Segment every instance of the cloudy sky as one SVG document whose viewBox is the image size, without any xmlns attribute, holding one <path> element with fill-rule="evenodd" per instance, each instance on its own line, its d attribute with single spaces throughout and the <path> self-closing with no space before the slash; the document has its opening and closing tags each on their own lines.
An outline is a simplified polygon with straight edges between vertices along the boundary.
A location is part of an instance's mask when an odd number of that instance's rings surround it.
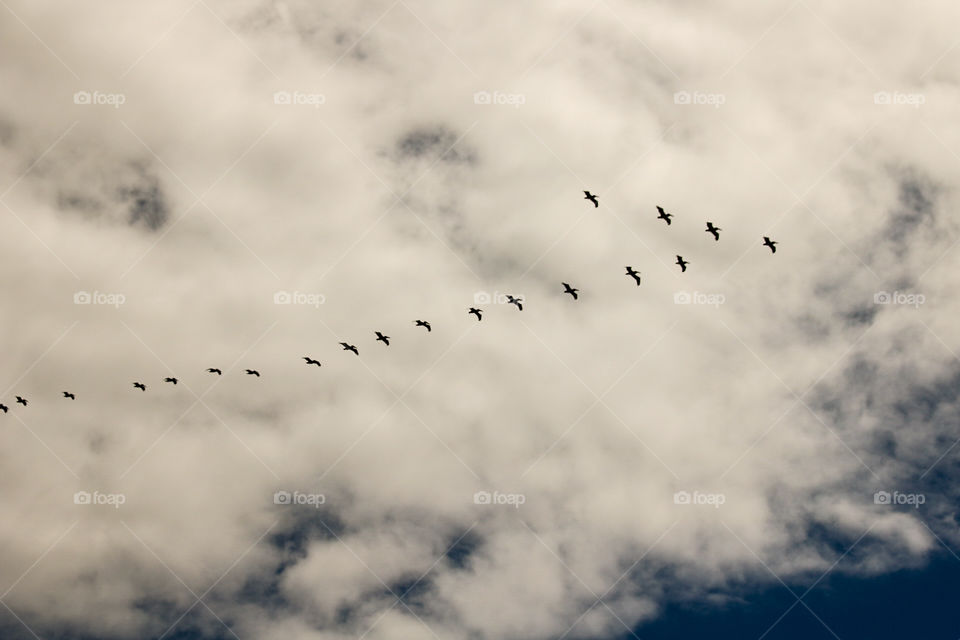
<svg viewBox="0 0 960 640">
<path fill-rule="evenodd" d="M 419 0 L 175 0 L 164 3 L 0 1 L 0 250 L 3 256 L 0 451 L 0 632 L 5 638 L 504 639 L 641 637 L 679 604 L 722 612 L 769 588 L 789 594 L 782 607 L 752 621 L 772 638 L 800 618 L 822 637 L 839 637 L 805 594 L 835 575 L 866 585 L 960 551 L 957 515 L 960 313 L 953 291 L 960 255 L 955 176 L 960 164 L 958 7 L 943 0 L 904 5 L 814 0 L 709 3 L 614 0 L 444 3 Z M 658 204 L 675 216 L 669 227 L 655 216 Z M 721 229 L 719 242 L 703 230 L 708 219 Z M 642 274 L 639 288 L 623 270 L 627 264 Z"/>
</svg>

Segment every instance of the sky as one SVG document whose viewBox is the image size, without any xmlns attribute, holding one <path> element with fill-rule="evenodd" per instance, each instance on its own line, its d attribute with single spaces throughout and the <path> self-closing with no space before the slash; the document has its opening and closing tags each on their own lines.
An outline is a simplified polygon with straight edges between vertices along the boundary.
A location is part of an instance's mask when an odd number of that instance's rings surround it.
<svg viewBox="0 0 960 640">
<path fill-rule="evenodd" d="M 954 3 L 686 2 L 608 0 L 504 2 L 189 0 L 155 3 L 0 1 L 0 250 L 3 254 L 0 391 L 0 634 L 9 638 L 340 639 L 494 639 L 674 637 L 721 628 L 750 637 L 878 637 L 915 624 L 934 638 L 960 635 L 942 592 L 957 583 L 960 342 L 953 285 L 960 258 L 955 177 L 960 162 L 958 10 Z M 929 611 L 928 628 L 913 620 L 879 626 L 864 597 Z"/>
</svg>

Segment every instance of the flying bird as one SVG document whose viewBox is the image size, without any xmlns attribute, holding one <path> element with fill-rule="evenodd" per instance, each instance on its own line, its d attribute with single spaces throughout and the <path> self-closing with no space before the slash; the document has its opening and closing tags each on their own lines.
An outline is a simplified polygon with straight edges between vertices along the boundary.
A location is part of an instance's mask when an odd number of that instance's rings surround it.
<svg viewBox="0 0 960 640">
<path fill-rule="evenodd" d="M 432 330 L 430 323 L 426 321 L 420 320 L 416 320 L 415 322 L 415 326 L 421 326 L 426 328 L 428 332 L 431 332 Z"/>
<path fill-rule="evenodd" d="M 133 385 L 136 388 L 140 389 L 141 391 L 145 391 L 146 389 L 146 385 L 140 382 L 134 382 Z"/>
<path fill-rule="evenodd" d="M 765 236 L 763 238 L 764 240 L 763 245 L 769 247 L 772 253 L 776 253 L 776 249 L 775 245 L 779 242 L 771 240 L 769 237 Z"/>
<path fill-rule="evenodd" d="M 9 410 L 9 409 L 6 405 L 0 404 L 0 411 L 3 411 L 3 413 L 7 413 Z"/>
<path fill-rule="evenodd" d="M 357 355 L 359 355 L 359 351 L 358 351 L 357 347 L 344 342 L 340 342 L 341 347 L 342 346 L 344 351 L 351 351 L 353 352 Z"/>
<path fill-rule="evenodd" d="M 376 331 L 375 333 L 377 337 L 375 340 L 384 342 L 388 347 L 389 345 L 389 341 L 390 337 L 388 336 L 383 335 L 380 331 Z"/>
<path fill-rule="evenodd" d="M 260 375 L 259 371 L 250 369 L 246 369 L 245 371 L 247 375 L 257 376 L 259 379 Z"/>
<path fill-rule="evenodd" d="M 595 208 L 599 207 L 598 196 L 590 193 L 591 192 L 584 190 L 585 197 L 584 199 L 590 200 L 594 204 Z"/>
<path fill-rule="evenodd" d="M 632 277 L 635 281 L 637 286 L 640 286 L 641 280 L 640 273 L 636 271 L 630 266 L 626 266 L 626 274 Z"/>
<path fill-rule="evenodd" d="M 686 271 L 686 268 L 689 263 L 682 258 L 682 256 L 678 255 L 676 256 L 677 260 L 675 264 L 679 265 L 681 267 L 681 271 L 684 272 Z"/>
<path fill-rule="evenodd" d="M 175 386 L 178 382 L 178 379 L 174 377 L 168 377 L 164 379 L 164 382 L 168 382 L 174 384 Z"/>
<path fill-rule="evenodd" d="M 714 235 L 715 241 L 719 241 L 719 233 L 722 229 L 714 226 L 712 222 L 708 221 L 705 231 Z"/>
<path fill-rule="evenodd" d="M 656 217 L 659 219 L 663 219 L 668 225 L 671 225 L 671 219 L 674 215 L 666 212 L 665 212 L 663 208 L 657 205 L 657 209 L 660 214 Z"/>
<path fill-rule="evenodd" d="M 65 391 L 63 393 L 63 397 L 68 399 L 75 400 L 75 395 L 72 393 Z"/>
<path fill-rule="evenodd" d="M 578 289 L 571 287 L 568 283 L 562 282 L 561 284 L 563 285 L 565 290 L 564 293 L 568 293 L 572 296 L 574 300 L 578 300 Z"/>
<path fill-rule="evenodd" d="M 23 405 L 23 406 L 27 406 L 28 403 L 27 400 L 19 396 L 16 396 L 16 402 Z"/>
<path fill-rule="evenodd" d="M 517 306 L 517 307 L 521 312 L 523 309 L 522 304 L 522 300 L 519 299 L 507 293 L 508 303 L 513 304 Z"/>
<path fill-rule="evenodd" d="M 473 314 L 477 317 L 478 321 L 482 321 L 482 312 L 480 309 L 474 308 L 471 307 L 468 312 L 468 314 Z"/>
<path fill-rule="evenodd" d="M 206 371 L 210 373 L 214 373 L 218 375 L 222 375 L 222 371 L 220 369 L 216 368 L 208 368 Z"/>
<path fill-rule="evenodd" d="M 322 366 L 320 362 L 316 360 L 309 357 L 304 356 L 303 358 L 308 366 L 314 364 L 318 366 L 318 367 Z"/>
</svg>

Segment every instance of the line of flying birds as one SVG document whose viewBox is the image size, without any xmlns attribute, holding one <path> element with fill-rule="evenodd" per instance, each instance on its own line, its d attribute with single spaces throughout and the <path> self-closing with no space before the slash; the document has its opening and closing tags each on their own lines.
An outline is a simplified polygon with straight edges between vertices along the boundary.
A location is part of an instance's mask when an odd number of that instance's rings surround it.
<svg viewBox="0 0 960 640">
<path fill-rule="evenodd" d="M 658 213 L 657 219 L 662 219 L 668 226 L 672 224 L 673 214 L 667 212 L 660 206 L 656 206 Z M 720 237 L 719 232 L 723 230 L 707 220 L 705 232 L 710 233 L 717 242 Z M 641 285 L 641 274 L 630 266 L 626 266 L 626 275 L 634 279 L 637 286 Z M 574 300 L 578 300 L 578 289 L 563 281 L 564 293 L 571 295 Z M 519 311 L 523 310 L 523 300 L 507 293 L 507 303 L 515 305 Z M 599 196 L 588 191 L 584 191 L 585 199 L 593 203 L 595 208 L 599 208 Z M 777 242 L 764 235 L 762 245 L 769 248 L 775 254 Z M 340 342 L 342 349 L 360 356 L 357 346 L 344 342 Z M 391 338 L 379 331 L 375 331 L 376 340 L 389 346 Z M 483 309 L 470 307 L 467 314 L 475 316 L 478 322 L 482 320 Z M 679 265 L 682 272 L 686 272 L 689 262 L 677 254 L 675 264 Z M 427 332 L 431 332 L 432 328 L 429 322 L 419 319 L 414 321 L 415 326 L 425 328 Z M 302 356 L 308 366 L 323 366 L 319 361 L 308 356 Z M 143 392 L 147 390 L 146 384 L 140 381 L 134 381 L 133 387 Z M 29 401 L 19 395 L 15 397 L 16 403 L 26 407 Z M 205 370 L 210 374 L 223 375 L 222 369 L 212 367 Z M 259 371 L 252 369 L 245 369 L 246 375 L 260 377 Z M 175 377 L 166 377 L 163 382 L 177 385 L 179 380 Z M 74 393 L 63 391 L 63 399 L 76 400 Z M 7 414 L 9 407 L 0 402 L 0 411 Z"/>
</svg>

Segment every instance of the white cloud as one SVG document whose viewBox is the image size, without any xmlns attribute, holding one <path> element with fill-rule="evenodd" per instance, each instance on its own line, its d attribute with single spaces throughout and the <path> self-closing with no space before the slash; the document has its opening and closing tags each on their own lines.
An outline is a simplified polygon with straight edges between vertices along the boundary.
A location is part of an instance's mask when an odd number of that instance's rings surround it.
<svg viewBox="0 0 960 640">
<path fill-rule="evenodd" d="M 495 637 L 614 636 L 656 614 L 677 585 L 693 599 L 773 579 L 821 575 L 838 558 L 834 550 L 858 543 L 835 570 L 869 574 L 918 564 L 942 539 L 957 542 L 951 509 L 957 364 L 952 281 L 957 134 L 950 4 L 918 11 L 863 4 L 785 3 L 748 12 L 726 5 L 537 3 L 513 6 L 246 2 L 139 6 L 115 2 L 49 12 L 42 3 L 11 2 L 0 35 L 18 64 L 0 65 L 0 188 L 4 274 L 4 425 L 0 555 L 6 604 L 36 630 L 127 637 L 163 633 L 210 588 L 203 602 L 242 637 Z M 466 314 L 477 290 L 524 295 L 524 310 L 488 303 L 482 323 Z M 928 497 L 920 509 L 874 505 L 873 492 L 898 489 Z M 273 504 L 279 489 L 324 493 L 323 508 Z M 223 625 L 199 604 L 177 624 L 211 635 Z M 73 504 L 80 490 L 124 493 L 122 507 Z M 875 305 L 880 290 L 923 294 L 924 305 Z M 907 55 L 889 44 L 907 23 L 926 34 Z M 121 294 L 123 306 L 73 304 L 77 291 Z M 723 305 L 674 305 L 680 290 L 723 295 Z M 474 504 L 476 491 L 524 495 L 522 505 Z M 123 94 L 122 105 L 74 103 L 77 91 Z M 322 297 L 323 305 L 274 305 L 277 290 Z M 677 491 L 724 495 L 723 505 L 673 503 Z M 922 94 L 923 104 L 875 104 L 875 92 Z M 513 104 L 475 104 L 477 91 L 524 97 Z M 676 104 L 680 91 L 723 97 L 722 103 Z M 324 98 L 278 105 L 277 91 Z M 655 204 L 677 214 L 670 228 L 655 218 Z M 722 228 L 720 243 L 702 230 L 706 219 Z M 581 289 L 579 302 L 562 294 L 561 280 Z M 776 256 L 760 245 L 763 234 L 780 240 Z M 599 210 L 580 199 L 583 188 L 600 195 Z M 622 271 L 625 264 L 642 271 L 639 289 Z M 679 252 L 692 266 L 681 276 L 672 262 Z M 376 329 L 394 338 L 389 348 L 372 340 Z M 360 358 L 339 349 L 341 339 L 359 346 Z"/>
</svg>

